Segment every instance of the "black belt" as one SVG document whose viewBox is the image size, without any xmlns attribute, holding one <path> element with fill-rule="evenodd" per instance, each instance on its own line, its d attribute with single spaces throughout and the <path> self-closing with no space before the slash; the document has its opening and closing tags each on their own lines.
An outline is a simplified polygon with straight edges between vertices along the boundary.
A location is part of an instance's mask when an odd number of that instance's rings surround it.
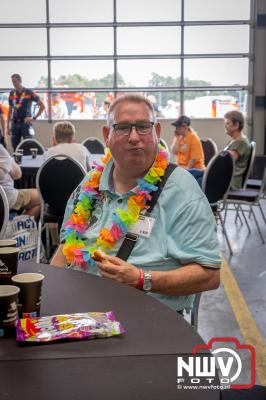
<svg viewBox="0 0 266 400">
<path fill-rule="evenodd" d="M 23 122 L 24 124 L 24 119 L 15 119 L 14 118 L 13 123 L 17 123 L 20 122 L 18 123 Z"/>
</svg>

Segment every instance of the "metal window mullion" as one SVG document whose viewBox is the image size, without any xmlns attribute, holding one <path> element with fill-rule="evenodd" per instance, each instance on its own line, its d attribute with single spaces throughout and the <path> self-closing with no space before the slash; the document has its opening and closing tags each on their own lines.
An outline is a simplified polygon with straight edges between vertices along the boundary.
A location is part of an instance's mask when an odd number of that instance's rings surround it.
<svg viewBox="0 0 266 400">
<path fill-rule="evenodd" d="M 48 122 L 51 122 L 52 118 L 51 117 L 51 112 L 52 108 L 51 101 L 51 92 L 50 94 L 51 86 L 51 55 L 50 36 L 50 25 L 49 27 L 50 17 L 49 0 L 46 0 L 46 14 L 47 26 L 46 30 L 47 38 L 47 84 L 49 92 L 48 93 Z"/>
<path fill-rule="evenodd" d="M 184 26 L 182 23 L 181 30 L 181 55 L 182 57 L 180 63 L 181 63 L 180 68 L 180 89 L 182 89 L 184 88 Z M 180 113 L 181 115 L 184 114 L 184 94 L 183 90 L 181 90 L 180 93 Z M 183 23 L 184 19 L 184 0 L 182 0 L 181 3 L 181 20 Z"/>
<path fill-rule="evenodd" d="M 148 21 L 136 22 L 132 21 L 122 22 L 116 22 L 116 27 L 140 27 L 167 26 L 201 26 L 208 25 L 206 26 L 217 25 L 251 25 L 253 20 L 228 20 L 206 21 L 185 21 L 183 17 L 183 20 L 179 21 Z M 22 28 L 61 28 L 98 27 L 113 27 L 113 22 L 109 22 L 79 23 L 81 22 L 73 23 L 53 23 L 48 22 L 44 23 L 14 23 L 0 24 L 0 28 L 13 28 L 17 29 Z"/>
<path fill-rule="evenodd" d="M 254 116 L 255 106 L 255 101 L 254 86 L 255 78 L 254 57 L 255 42 L 256 30 L 256 26 L 257 6 L 257 2 L 254 0 L 250 3 L 251 10 L 250 8 L 251 19 L 253 22 L 250 28 L 250 32 L 249 36 L 250 40 L 249 44 L 249 48 L 250 54 L 251 52 L 253 56 L 249 60 L 249 70 L 248 83 L 249 87 L 248 102 L 248 115 L 247 113 L 248 121 L 247 125 L 248 127 L 248 133 L 250 140 L 254 140 L 254 134 L 253 130 L 254 124 L 253 120 Z"/>
<path fill-rule="evenodd" d="M 213 87 L 205 86 L 185 86 L 181 88 L 180 86 L 135 86 L 137 87 L 129 86 L 122 86 L 115 88 L 113 86 L 109 87 L 95 88 L 97 87 L 74 87 L 68 88 L 60 87 L 56 88 L 56 92 L 60 93 L 73 92 L 85 92 L 89 91 L 96 92 L 119 91 L 146 91 L 159 92 L 157 91 L 172 92 L 178 91 L 182 92 L 197 91 L 209 92 L 214 91 L 245 91 L 249 89 L 249 86 L 245 85 L 240 86 L 211 86 Z M 39 88 L 37 87 L 32 89 L 41 93 L 52 93 L 55 91 L 54 88 L 49 89 L 45 88 Z M 0 88 L 0 92 L 5 92 L 11 88 Z"/>
<path fill-rule="evenodd" d="M 118 85 L 118 78 L 117 73 L 118 75 L 117 66 L 117 23 L 117 7 L 116 0 L 113 0 L 113 20 L 114 24 L 113 28 L 114 42 L 113 64 L 113 79 L 114 89 L 117 89 Z"/>
<path fill-rule="evenodd" d="M 151 59 L 203 59 L 236 58 L 253 58 L 253 53 L 231 53 L 203 54 L 178 54 L 174 53 L 172 54 L 149 54 L 119 55 L 115 54 L 109 55 L 64 55 L 57 56 L 55 55 L 51 56 L 50 54 L 42 56 L 32 55 L 34 56 L 0 56 L 0 61 L 22 60 L 88 60 L 118 60 Z M 47 37 L 47 42 L 49 39 L 49 47 L 50 45 L 50 38 Z M 49 27 L 46 32 L 50 32 Z M 113 46 L 116 47 L 116 41 Z M 114 32 L 114 37 L 116 34 Z"/>
</svg>

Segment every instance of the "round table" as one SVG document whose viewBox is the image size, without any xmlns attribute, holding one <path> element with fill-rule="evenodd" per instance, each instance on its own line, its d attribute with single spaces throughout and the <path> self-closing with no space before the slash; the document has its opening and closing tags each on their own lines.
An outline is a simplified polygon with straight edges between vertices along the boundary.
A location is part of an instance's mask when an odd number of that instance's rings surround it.
<svg viewBox="0 0 266 400">
<path fill-rule="evenodd" d="M 126 331 L 123 335 L 105 339 L 18 345 L 14 338 L 1 338 L 0 343 L 0 398 L 5 393 L 6 399 L 31 398 L 50 400 L 61 398 L 65 400 L 94 399 L 153 399 L 201 399 L 203 391 L 177 390 L 177 355 L 191 353 L 194 346 L 203 343 L 201 338 L 180 315 L 143 292 L 119 283 L 82 272 L 66 270 L 42 264 L 28 263 L 20 263 L 19 272 L 41 271 L 45 276 L 42 293 L 41 315 L 47 315 L 94 311 L 114 311 L 115 315 Z M 219 399 L 218 391 L 204 391 L 204 399 Z"/>
</svg>

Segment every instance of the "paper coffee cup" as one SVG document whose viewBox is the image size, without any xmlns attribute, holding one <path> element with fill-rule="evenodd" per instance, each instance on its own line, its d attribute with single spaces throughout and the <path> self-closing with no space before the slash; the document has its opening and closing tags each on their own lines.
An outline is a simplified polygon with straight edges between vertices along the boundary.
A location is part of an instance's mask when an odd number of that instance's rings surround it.
<svg viewBox="0 0 266 400">
<path fill-rule="evenodd" d="M 11 247 L 0 247 L 0 285 L 7 285 L 11 283 L 11 277 L 17 273 L 18 261 L 18 255 L 20 250 L 19 248 Z"/>
<path fill-rule="evenodd" d="M 44 278 L 44 275 L 39 273 L 21 273 L 23 274 L 18 274 L 12 277 L 13 284 L 17 286 L 20 290 L 18 300 L 18 312 L 19 318 L 35 317 L 40 315 L 41 297 L 42 282 Z"/>
<path fill-rule="evenodd" d="M 17 164 L 21 164 L 22 160 L 22 154 L 20 153 L 14 153 L 14 159 Z"/>
<path fill-rule="evenodd" d="M 2 239 L 4 240 L 0 240 L 0 247 L 16 247 L 17 243 L 18 242 L 14 239 Z"/>
<path fill-rule="evenodd" d="M 31 153 L 32 157 L 32 158 L 36 158 L 38 152 L 38 148 L 30 148 Z"/>
<path fill-rule="evenodd" d="M 15 324 L 17 317 L 17 308 L 18 294 L 20 289 L 18 287 L 10 285 L 2 285 L 0 288 L 0 337 L 7 336 L 13 336 L 15 333 Z"/>
</svg>

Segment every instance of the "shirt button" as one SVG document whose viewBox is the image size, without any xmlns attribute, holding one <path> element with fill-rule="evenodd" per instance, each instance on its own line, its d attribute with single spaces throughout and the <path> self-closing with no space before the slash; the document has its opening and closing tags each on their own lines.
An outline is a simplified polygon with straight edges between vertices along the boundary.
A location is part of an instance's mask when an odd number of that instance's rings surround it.
<svg viewBox="0 0 266 400">
<path fill-rule="evenodd" d="M 118 203 L 122 203 L 124 201 L 122 199 L 118 199 Z"/>
</svg>

